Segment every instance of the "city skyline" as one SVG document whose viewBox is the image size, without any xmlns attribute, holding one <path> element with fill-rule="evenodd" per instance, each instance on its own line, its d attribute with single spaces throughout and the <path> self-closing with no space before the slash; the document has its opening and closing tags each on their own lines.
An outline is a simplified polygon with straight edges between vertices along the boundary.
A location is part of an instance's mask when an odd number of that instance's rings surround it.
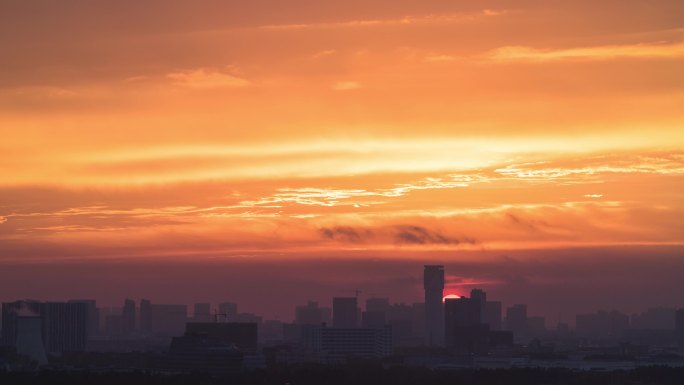
<svg viewBox="0 0 684 385">
<path fill-rule="evenodd" d="M 259 371 L 276 374 L 277 368 L 299 370 L 315 365 L 326 368 L 343 365 L 354 373 L 353 363 L 378 364 L 385 362 L 408 369 L 453 370 L 522 368 L 573 369 L 576 373 L 609 370 L 638 370 L 646 367 L 681 368 L 684 364 L 681 353 L 684 342 L 684 308 L 652 307 L 640 313 L 629 315 L 614 310 L 575 314 L 575 325 L 560 321 L 555 325 L 523 303 L 507 306 L 480 288 L 474 288 L 466 295 L 446 294 L 444 290 L 445 265 L 423 265 L 424 303 L 394 303 L 390 298 L 370 296 L 363 301 L 357 288 L 352 295 L 330 298 L 331 306 L 322 306 L 315 300 L 296 306 L 294 320 L 276 320 L 241 311 L 241 305 L 235 302 L 180 304 L 160 304 L 145 298 L 138 301 L 129 298 L 123 299 L 123 306 L 111 307 L 98 306 L 94 299 L 81 299 L 62 302 L 23 300 L 2 303 L 0 350 L 0 376 L 9 371 L 39 371 L 50 366 L 59 369 L 85 367 L 88 374 L 99 366 L 107 373 L 118 367 L 129 373 L 144 368 L 154 375 L 205 374 L 213 376 L 239 375 Z"/>
</svg>

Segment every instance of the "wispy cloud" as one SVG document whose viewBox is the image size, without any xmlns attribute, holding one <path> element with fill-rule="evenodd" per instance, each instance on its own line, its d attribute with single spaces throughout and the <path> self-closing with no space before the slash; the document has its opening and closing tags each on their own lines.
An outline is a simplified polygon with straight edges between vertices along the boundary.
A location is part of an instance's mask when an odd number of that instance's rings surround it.
<svg viewBox="0 0 684 385">
<path fill-rule="evenodd" d="M 440 55 L 430 55 L 425 58 L 425 61 L 430 62 L 437 62 L 435 63 L 444 62 L 452 62 L 457 60 L 456 56 L 442 54 Z"/>
<path fill-rule="evenodd" d="M 506 176 L 532 180 L 549 180 L 579 176 L 591 176 L 603 174 L 627 174 L 631 173 L 646 174 L 656 174 L 673 175 L 684 174 L 684 156 L 676 151 L 675 153 L 658 153 L 624 158 L 614 157 L 606 157 L 585 159 L 574 164 L 556 165 L 545 162 L 538 162 L 510 165 L 495 169 L 496 173 Z"/>
<path fill-rule="evenodd" d="M 608 60 L 627 58 L 684 58 L 684 43 L 643 43 L 645 44 L 621 45 L 614 45 L 572 48 L 566 49 L 542 49 L 525 46 L 507 46 L 496 49 L 486 55 L 489 60 L 497 62 L 540 62 L 574 60 L 579 61 Z"/>
<path fill-rule="evenodd" d="M 342 81 L 334 84 L 332 87 L 334 90 L 343 91 L 354 90 L 362 88 L 362 84 L 356 81 Z"/>
<path fill-rule="evenodd" d="M 193 70 L 168 73 L 167 77 L 176 85 L 190 88 L 201 89 L 228 88 L 240 88 L 250 86 L 251 82 L 243 78 L 227 73 L 215 70 L 201 68 Z"/>
<path fill-rule="evenodd" d="M 469 23 L 479 21 L 488 18 L 504 15 L 509 12 L 502 10 L 496 10 L 487 9 L 477 12 L 470 12 L 443 14 L 409 15 L 398 18 L 376 19 L 363 19 L 327 22 L 311 23 L 275 24 L 260 26 L 259 29 L 270 30 L 297 30 L 318 29 L 341 28 L 356 28 L 365 27 L 413 25 L 447 24 L 460 23 Z"/>
<path fill-rule="evenodd" d="M 336 52 L 336 50 L 332 49 L 326 49 L 328 50 L 324 50 L 317 52 L 311 56 L 314 59 L 319 59 L 325 57 L 331 56 L 335 54 Z"/>
</svg>

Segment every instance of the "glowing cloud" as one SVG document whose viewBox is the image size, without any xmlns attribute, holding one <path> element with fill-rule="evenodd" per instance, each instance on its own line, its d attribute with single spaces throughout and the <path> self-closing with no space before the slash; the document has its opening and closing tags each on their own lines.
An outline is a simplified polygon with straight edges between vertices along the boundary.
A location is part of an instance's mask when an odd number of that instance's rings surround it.
<svg viewBox="0 0 684 385">
<path fill-rule="evenodd" d="M 167 75 L 168 78 L 173 81 L 174 84 L 185 87 L 200 89 L 225 88 L 237 88 L 246 87 L 252 84 L 248 80 L 225 73 L 221 72 L 204 69 L 198 69 L 194 70 L 174 72 Z"/>
<path fill-rule="evenodd" d="M 537 62 L 571 60 L 609 60 L 625 58 L 644 58 L 649 59 L 666 58 L 684 58 L 684 43 L 666 44 L 650 44 L 645 44 L 605 46 L 585 47 L 565 49 L 539 49 L 523 46 L 510 46 L 499 48 L 490 53 L 488 57 L 492 60 L 504 62 Z"/>
</svg>

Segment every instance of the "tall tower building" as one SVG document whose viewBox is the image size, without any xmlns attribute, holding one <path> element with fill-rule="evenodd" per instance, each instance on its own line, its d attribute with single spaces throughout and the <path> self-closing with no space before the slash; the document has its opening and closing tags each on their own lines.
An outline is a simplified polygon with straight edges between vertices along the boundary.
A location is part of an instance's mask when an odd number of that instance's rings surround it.
<svg viewBox="0 0 684 385">
<path fill-rule="evenodd" d="M 485 304 L 483 323 L 490 325 L 491 330 L 502 330 L 502 303 L 499 301 L 487 301 Z"/>
<path fill-rule="evenodd" d="M 480 311 L 480 316 L 481 320 L 484 320 L 485 316 L 485 308 L 487 300 L 487 293 L 480 289 L 472 289 L 471 291 L 470 298 L 474 300 L 479 303 Z"/>
<path fill-rule="evenodd" d="M 135 301 L 126 298 L 122 311 L 122 331 L 124 335 L 129 335 L 133 333 L 135 329 L 136 321 L 136 306 Z"/>
<path fill-rule="evenodd" d="M 444 266 L 440 265 L 425 265 L 424 270 L 425 313 L 426 333 L 426 342 L 428 346 L 443 346 L 444 342 L 444 311 L 443 300 L 444 278 Z"/>
</svg>

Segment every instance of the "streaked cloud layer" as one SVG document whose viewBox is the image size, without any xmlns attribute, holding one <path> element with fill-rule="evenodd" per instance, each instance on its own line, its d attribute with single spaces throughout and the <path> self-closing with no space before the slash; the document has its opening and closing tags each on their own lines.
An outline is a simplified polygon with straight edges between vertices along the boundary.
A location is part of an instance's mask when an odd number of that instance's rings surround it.
<svg viewBox="0 0 684 385">
<path fill-rule="evenodd" d="M 645 262 L 657 248 L 683 246 L 684 232 L 684 4 L 680 1 L 412 1 L 158 1 L 130 2 L 9 0 L 0 4 L 0 264 L 153 257 L 179 262 L 193 258 L 241 256 L 304 255 L 314 258 L 342 252 L 418 261 L 424 253 L 476 254 L 510 250 L 590 249 L 641 245 Z"/>
</svg>

